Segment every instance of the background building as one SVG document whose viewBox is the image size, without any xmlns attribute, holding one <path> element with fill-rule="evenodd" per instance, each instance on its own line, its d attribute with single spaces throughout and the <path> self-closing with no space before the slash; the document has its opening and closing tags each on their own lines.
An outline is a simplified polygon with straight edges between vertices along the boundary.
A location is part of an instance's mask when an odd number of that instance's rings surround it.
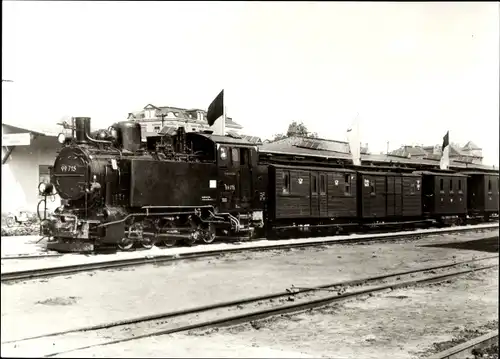
<svg viewBox="0 0 500 359">
<path fill-rule="evenodd" d="M 471 141 L 468 141 L 466 145 L 462 146 L 451 142 L 449 155 L 450 159 L 462 162 L 478 164 L 482 164 L 483 157 L 482 154 L 482 149 Z M 403 157 L 435 159 L 440 159 L 442 152 L 442 145 L 438 144 L 433 146 L 405 145 L 402 146 L 398 149 L 391 152 L 389 154 Z"/>
<path fill-rule="evenodd" d="M 206 111 L 198 109 L 184 109 L 176 107 L 166 106 L 162 106 L 158 107 L 151 104 L 147 104 L 142 111 L 134 112 L 128 114 L 128 119 L 133 120 L 141 124 L 143 140 L 148 135 L 152 135 L 159 132 L 163 126 L 178 127 L 183 126 L 188 131 L 198 131 L 209 128 L 206 118 Z M 227 134 L 231 133 L 240 134 L 243 127 L 239 124 L 235 122 L 230 117 L 226 117 L 226 123 L 225 130 Z"/>
<path fill-rule="evenodd" d="M 34 212 L 41 197 L 38 192 L 38 186 L 40 182 L 50 182 L 49 166 L 53 166 L 60 145 L 57 140 L 57 135 L 60 131 L 56 128 L 48 130 L 23 128 L 2 122 L 2 213 L 15 212 L 22 210 Z M 60 205 L 60 200 L 57 195 L 48 200 L 48 209 L 53 210 Z"/>
<path fill-rule="evenodd" d="M 263 148 L 268 150 L 275 149 L 282 149 L 288 146 L 292 146 L 297 148 L 312 149 L 316 150 L 342 154 L 350 154 L 349 142 L 311 137 L 291 136 L 292 137 L 287 137 L 274 141 L 269 141 L 264 144 Z M 361 144 L 360 150 L 361 154 L 368 154 L 368 144 Z"/>
</svg>

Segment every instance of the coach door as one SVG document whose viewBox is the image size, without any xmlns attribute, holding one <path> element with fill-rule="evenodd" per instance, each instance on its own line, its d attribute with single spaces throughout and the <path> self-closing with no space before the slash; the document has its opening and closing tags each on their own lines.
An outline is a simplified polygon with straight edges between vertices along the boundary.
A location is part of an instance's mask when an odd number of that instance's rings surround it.
<svg viewBox="0 0 500 359">
<path fill-rule="evenodd" d="M 252 179 L 250 155 L 249 148 L 241 147 L 231 147 L 231 164 L 235 174 L 235 189 L 233 198 L 234 204 L 234 208 L 238 209 L 251 207 L 252 193 Z"/>
<path fill-rule="evenodd" d="M 252 183 L 252 148 L 242 147 L 241 148 L 236 149 L 240 151 L 238 155 L 239 159 L 238 166 L 239 164 L 239 179 L 238 177 L 239 196 L 241 208 L 250 208 L 252 203 L 252 196 L 253 192 Z"/>
<path fill-rule="evenodd" d="M 311 216 L 313 217 L 318 217 L 320 208 L 319 205 L 319 199 L 318 172 L 311 172 L 310 175 L 310 188 L 311 196 L 310 194 Z"/>
<path fill-rule="evenodd" d="M 327 193 L 327 174 L 325 173 L 320 173 L 319 176 L 319 215 L 320 217 L 324 217 L 328 216 Z"/>
</svg>

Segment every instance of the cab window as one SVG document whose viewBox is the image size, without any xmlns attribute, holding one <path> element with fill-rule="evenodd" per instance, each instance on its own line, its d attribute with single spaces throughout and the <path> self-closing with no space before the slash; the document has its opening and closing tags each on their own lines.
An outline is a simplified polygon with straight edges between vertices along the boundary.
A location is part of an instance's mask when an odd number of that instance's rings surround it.
<svg viewBox="0 0 500 359">
<path fill-rule="evenodd" d="M 248 148 L 241 148 L 240 151 L 240 165 L 243 166 L 248 166 L 249 164 L 249 152 Z"/>
<path fill-rule="evenodd" d="M 231 153 L 232 158 L 232 162 L 233 166 L 239 166 L 240 161 L 239 150 L 238 148 L 232 148 Z"/>
<path fill-rule="evenodd" d="M 219 163 L 222 165 L 227 166 L 228 163 L 230 159 L 229 160 L 229 155 L 230 155 L 227 147 L 221 146 L 219 149 Z"/>
</svg>

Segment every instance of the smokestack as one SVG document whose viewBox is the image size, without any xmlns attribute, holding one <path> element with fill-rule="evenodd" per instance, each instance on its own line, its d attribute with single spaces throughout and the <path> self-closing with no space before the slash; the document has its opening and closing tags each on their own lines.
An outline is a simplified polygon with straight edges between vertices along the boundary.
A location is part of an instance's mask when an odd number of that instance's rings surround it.
<svg viewBox="0 0 500 359">
<path fill-rule="evenodd" d="M 90 134 L 90 126 L 91 118 L 89 117 L 76 117 L 74 118 L 75 124 L 75 133 L 76 141 L 79 145 L 80 144 L 88 143 L 87 138 Z"/>
</svg>

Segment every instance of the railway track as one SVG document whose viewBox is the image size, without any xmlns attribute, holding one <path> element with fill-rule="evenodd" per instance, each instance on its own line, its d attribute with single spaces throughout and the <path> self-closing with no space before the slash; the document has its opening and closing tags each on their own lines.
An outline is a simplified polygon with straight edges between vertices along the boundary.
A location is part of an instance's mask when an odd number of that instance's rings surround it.
<svg viewBox="0 0 500 359">
<path fill-rule="evenodd" d="M 455 359 L 471 357 L 475 357 L 471 351 L 481 349 L 487 347 L 496 343 L 498 344 L 498 330 L 496 330 L 491 332 L 463 343 L 451 348 L 436 354 L 429 357 L 429 359 Z"/>
<path fill-rule="evenodd" d="M 155 336 L 249 323 L 274 316 L 309 310 L 344 300 L 368 296 L 385 291 L 431 283 L 437 283 L 478 271 L 498 267 L 498 263 L 471 268 L 472 263 L 499 258 L 497 255 L 400 272 L 388 273 L 372 277 L 327 284 L 312 288 L 292 286 L 282 292 L 225 302 L 177 311 L 162 313 L 114 322 L 3 342 L 2 351 L 16 356 L 28 354 L 24 351 L 35 347 L 38 355 L 49 357 L 63 355 L 80 350 L 88 349 L 98 346 L 116 344 Z M 466 269 L 459 267 L 467 265 Z"/>
<path fill-rule="evenodd" d="M 366 235 L 361 235 L 354 237 L 322 239 L 317 239 L 288 243 L 284 243 L 271 241 L 270 244 L 254 246 L 250 243 L 233 248 L 217 249 L 204 251 L 170 254 L 103 261 L 62 266 L 49 267 L 18 271 L 6 272 L 1 273 L 1 283 L 6 283 L 23 280 L 30 280 L 63 275 L 73 274 L 97 270 L 115 269 L 119 268 L 151 264 L 156 264 L 181 260 L 193 260 L 225 254 L 247 252 L 255 252 L 273 250 L 283 250 L 295 248 L 321 246 L 339 244 L 366 242 L 385 240 L 410 239 L 415 236 L 432 235 L 438 233 L 448 233 L 457 231 L 489 229 L 497 227 L 497 224 L 486 226 L 482 224 L 480 228 L 472 227 L 455 230 L 451 229 L 442 229 L 422 232 L 420 231 L 390 233 Z"/>
<path fill-rule="evenodd" d="M 41 259 L 50 258 L 61 257 L 64 255 L 62 254 L 50 254 L 44 255 L 45 254 L 36 255 L 38 254 L 34 254 L 32 255 L 17 255 L 1 257 L 0 259 L 3 260 L 11 260 L 30 259 Z"/>
</svg>

